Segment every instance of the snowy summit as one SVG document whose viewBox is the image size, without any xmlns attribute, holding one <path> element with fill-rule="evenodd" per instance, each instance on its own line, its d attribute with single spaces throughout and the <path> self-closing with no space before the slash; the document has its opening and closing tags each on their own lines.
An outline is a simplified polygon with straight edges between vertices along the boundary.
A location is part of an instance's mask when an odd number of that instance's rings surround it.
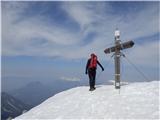
<svg viewBox="0 0 160 120">
<path fill-rule="evenodd" d="M 119 90 L 115 89 L 113 85 L 98 85 L 96 90 L 92 92 L 88 91 L 89 86 L 83 86 L 74 88 L 60 93 L 50 98 L 38 106 L 34 108 L 20 116 L 14 119 L 17 119 L 15 120 L 24 119 L 94 119 L 92 118 L 99 119 L 159 119 L 159 102 L 158 98 L 159 94 L 159 81 L 155 81 L 151 82 L 131 83 L 130 84 L 124 85 L 123 85 L 120 90 L 120 94 L 119 95 Z"/>
</svg>

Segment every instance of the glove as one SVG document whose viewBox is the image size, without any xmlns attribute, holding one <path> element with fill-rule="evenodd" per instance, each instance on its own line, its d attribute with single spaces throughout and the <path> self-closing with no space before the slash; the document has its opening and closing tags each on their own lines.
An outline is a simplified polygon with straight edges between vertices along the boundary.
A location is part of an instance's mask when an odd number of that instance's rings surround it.
<svg viewBox="0 0 160 120">
<path fill-rule="evenodd" d="M 85 74 L 87 75 L 88 74 L 86 70 Z"/>
<path fill-rule="evenodd" d="M 102 71 L 104 71 L 104 68 L 102 68 Z"/>
</svg>

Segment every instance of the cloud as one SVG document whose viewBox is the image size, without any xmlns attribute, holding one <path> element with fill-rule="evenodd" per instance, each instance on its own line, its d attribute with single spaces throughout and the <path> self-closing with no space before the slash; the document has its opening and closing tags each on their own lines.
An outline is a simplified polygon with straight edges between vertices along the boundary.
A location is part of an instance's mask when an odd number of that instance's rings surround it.
<svg viewBox="0 0 160 120">
<path fill-rule="evenodd" d="M 63 80 L 70 81 L 80 81 L 80 78 L 74 77 L 62 77 L 59 79 Z"/>
<path fill-rule="evenodd" d="M 154 35 L 158 33 L 159 31 L 157 26 L 158 22 L 158 7 L 154 4 L 150 6 L 147 6 L 137 12 L 129 12 L 129 13 L 125 15 L 117 14 L 114 15 L 112 14 L 114 10 L 113 9 L 109 4 L 105 4 L 105 6 L 101 4 L 98 6 L 94 4 L 82 4 L 74 5 L 77 3 L 74 3 L 70 4 L 66 4 L 64 8 L 71 17 L 81 26 L 81 30 L 84 34 L 85 35 L 91 33 L 89 32 L 93 32 L 97 33 L 97 35 L 92 42 L 88 45 L 83 47 L 83 48 L 80 53 L 84 53 L 85 52 L 87 54 L 91 52 L 91 51 L 95 51 L 101 58 L 104 57 L 103 52 L 107 44 L 115 42 L 114 41 L 114 31 L 117 25 L 120 28 L 121 32 L 121 37 L 122 41 L 126 41 L 131 39 L 134 40 L 140 38 Z M 145 39 L 142 39 L 144 42 L 145 43 Z M 76 14 L 76 10 L 78 14 Z M 100 9 L 101 6 L 101 11 Z"/>
<path fill-rule="evenodd" d="M 68 27 L 57 25 L 55 18 L 50 18 L 44 14 L 35 14 L 31 16 L 27 15 L 26 12 L 29 9 L 34 11 L 33 6 L 30 6 L 30 2 L 2 2 L 2 55 L 15 56 L 19 55 L 36 56 L 43 56 L 52 57 L 56 56 L 65 58 L 70 59 L 76 59 L 87 58 L 90 53 L 93 52 L 97 53 L 100 59 L 105 59 L 106 57 L 103 51 L 108 46 L 106 45 L 114 42 L 114 29 L 118 26 L 121 31 L 121 38 L 123 42 L 129 39 L 134 40 L 140 38 L 154 35 L 159 33 L 158 24 L 159 19 L 158 16 L 158 5 L 154 3 L 148 6 L 145 6 L 137 12 L 131 11 L 126 14 L 113 14 L 117 9 L 108 2 L 62 2 L 59 4 L 59 10 L 63 11 L 65 16 L 67 16 L 69 21 L 72 23 L 71 20 L 75 22 L 79 27 L 75 32 Z M 135 49 L 131 50 L 134 54 L 134 58 L 140 58 L 140 54 L 136 54 L 138 50 L 142 48 L 145 56 L 149 57 L 151 56 L 145 53 L 147 49 L 159 49 L 151 46 L 145 44 L 140 46 L 136 45 Z M 56 11 L 54 11 L 54 8 L 47 9 L 49 13 L 56 14 Z M 46 6 L 43 6 L 40 10 L 45 11 Z M 156 54 L 150 53 L 154 56 Z M 73 27 L 71 23 L 71 27 Z"/>
<path fill-rule="evenodd" d="M 76 35 L 71 33 L 69 30 L 62 28 L 59 27 L 54 24 L 52 24 L 52 26 L 46 22 L 45 16 L 36 15 L 36 16 L 27 18 L 26 16 L 22 14 L 22 15 L 19 13 L 23 13 L 23 10 L 27 9 L 26 4 L 17 2 L 13 4 L 12 2 L 3 3 L 2 10 L 2 39 L 2 43 L 3 47 L 2 52 L 4 55 L 21 55 L 38 56 L 42 55 L 49 56 L 56 56 L 60 55 L 59 51 L 62 51 L 59 49 L 63 49 L 66 46 L 75 45 L 78 41 L 79 43 L 79 34 Z M 20 5 L 25 4 L 24 8 Z M 7 7 L 13 5 L 15 7 Z M 18 7 L 21 6 L 20 8 Z"/>
<path fill-rule="evenodd" d="M 159 62 L 159 51 L 160 45 L 158 41 L 157 39 L 157 41 L 149 42 L 146 43 L 142 45 L 137 45 L 132 48 L 134 49 L 130 49 L 130 53 L 128 55 L 129 59 L 133 61 L 134 63 L 138 65 L 142 65 L 154 68 L 157 68 L 159 65 L 158 66 Z"/>
</svg>

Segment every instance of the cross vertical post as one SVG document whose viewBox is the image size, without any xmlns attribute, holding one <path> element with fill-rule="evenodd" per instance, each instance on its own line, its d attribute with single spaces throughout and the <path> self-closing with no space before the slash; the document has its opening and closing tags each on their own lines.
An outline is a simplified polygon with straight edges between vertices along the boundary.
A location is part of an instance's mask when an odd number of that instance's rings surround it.
<svg viewBox="0 0 160 120">
<path fill-rule="evenodd" d="M 110 52 L 114 52 L 114 56 L 115 70 L 115 87 L 116 89 L 120 89 L 120 60 L 121 54 L 122 56 L 121 50 L 125 49 L 130 48 L 134 45 L 134 42 L 133 41 L 129 41 L 127 42 L 121 43 L 120 36 L 120 32 L 117 28 L 116 30 L 115 33 L 115 46 L 108 48 L 107 48 L 103 51 L 107 54 L 112 53 Z M 124 57 L 124 54 L 123 55 Z"/>
<path fill-rule="evenodd" d="M 116 89 L 120 88 L 120 57 L 121 57 L 120 53 L 120 49 L 117 47 L 115 47 L 114 62 L 115 60 L 115 87 Z M 115 32 L 115 46 L 121 45 L 120 44 L 120 32 L 117 28 Z"/>
</svg>

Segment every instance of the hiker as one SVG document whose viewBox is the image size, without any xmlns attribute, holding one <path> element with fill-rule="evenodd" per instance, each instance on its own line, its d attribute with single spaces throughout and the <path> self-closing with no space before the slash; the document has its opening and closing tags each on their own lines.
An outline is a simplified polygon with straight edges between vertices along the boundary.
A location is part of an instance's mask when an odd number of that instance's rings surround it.
<svg viewBox="0 0 160 120">
<path fill-rule="evenodd" d="M 97 63 L 101 68 L 103 72 L 104 70 L 103 66 L 99 63 L 99 62 L 96 55 L 93 53 L 91 54 L 91 58 L 89 58 L 87 63 L 86 66 L 86 72 L 84 73 L 88 74 L 89 78 L 90 89 L 89 90 L 91 91 L 96 89 L 95 86 L 95 81 L 96 75 Z"/>
</svg>

